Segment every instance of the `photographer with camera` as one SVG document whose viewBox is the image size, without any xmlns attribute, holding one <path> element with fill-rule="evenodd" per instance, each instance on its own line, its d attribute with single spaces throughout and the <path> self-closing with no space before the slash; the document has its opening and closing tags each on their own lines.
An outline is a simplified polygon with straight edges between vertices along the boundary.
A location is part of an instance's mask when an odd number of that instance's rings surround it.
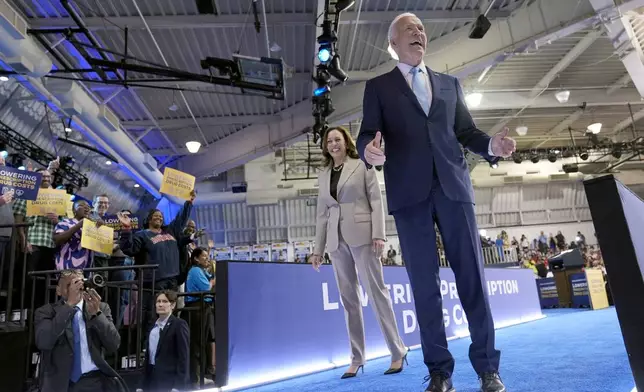
<svg viewBox="0 0 644 392">
<path fill-rule="evenodd" d="M 57 270 L 79 269 L 83 269 L 90 266 L 91 260 L 91 251 L 81 247 L 82 233 L 82 228 L 84 220 L 89 218 L 90 212 L 90 207 L 87 201 L 83 200 L 79 200 L 73 204 L 74 218 L 63 219 L 56 225 L 53 239 L 56 246 L 55 262 Z M 102 219 L 96 222 L 97 227 L 103 224 Z"/>
<path fill-rule="evenodd" d="M 109 306 L 101 301 L 100 297 L 93 287 L 97 282 L 85 280 L 82 270 L 63 270 L 60 274 L 56 292 L 61 298 L 57 303 L 44 305 L 36 310 L 34 316 L 35 342 L 37 347 L 41 352 L 41 364 L 39 384 L 40 392 L 104 392 L 121 391 L 117 373 L 107 364 L 102 354 L 116 352 L 120 345 L 120 336 L 113 323 Z"/>
</svg>

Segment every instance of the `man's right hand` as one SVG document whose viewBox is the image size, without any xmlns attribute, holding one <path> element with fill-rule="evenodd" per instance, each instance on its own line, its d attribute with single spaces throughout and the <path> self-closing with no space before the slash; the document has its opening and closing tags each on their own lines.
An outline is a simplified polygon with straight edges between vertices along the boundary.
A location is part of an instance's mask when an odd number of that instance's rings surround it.
<svg viewBox="0 0 644 392">
<path fill-rule="evenodd" d="M 385 163 L 386 159 L 385 155 L 381 147 L 381 140 L 382 136 L 380 131 L 378 131 L 375 138 L 367 145 L 364 152 L 364 156 L 367 163 L 373 166 L 381 166 Z"/>
<path fill-rule="evenodd" d="M 75 277 L 71 282 L 68 289 L 67 294 L 67 299 L 66 303 L 70 306 L 75 306 L 81 301 L 83 292 L 83 278 Z"/>
<path fill-rule="evenodd" d="M 309 258 L 310 263 L 311 261 L 312 266 L 315 270 L 319 272 L 319 269 L 322 263 L 322 257 L 319 255 L 312 254 Z"/>
</svg>

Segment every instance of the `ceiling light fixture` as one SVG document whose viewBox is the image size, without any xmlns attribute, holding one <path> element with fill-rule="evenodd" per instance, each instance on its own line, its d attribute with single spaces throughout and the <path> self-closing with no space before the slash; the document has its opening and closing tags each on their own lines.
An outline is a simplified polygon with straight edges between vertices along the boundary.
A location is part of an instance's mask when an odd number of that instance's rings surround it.
<svg viewBox="0 0 644 392">
<path fill-rule="evenodd" d="M 560 90 L 555 93 L 555 97 L 559 103 L 564 103 L 568 102 L 570 95 L 570 91 L 568 90 Z"/>
<path fill-rule="evenodd" d="M 138 188 L 141 186 L 138 184 L 134 184 L 134 188 Z"/>
<path fill-rule="evenodd" d="M 109 166 L 112 165 L 112 161 L 108 160 L 104 163 Z"/>
<path fill-rule="evenodd" d="M 589 125 L 588 124 L 587 131 L 593 134 L 597 134 L 600 133 L 602 127 L 602 123 L 597 122 Z"/>
<path fill-rule="evenodd" d="M 273 52 L 278 52 L 282 50 L 282 48 L 275 42 L 274 41 L 270 47 L 270 51 Z"/>
<path fill-rule="evenodd" d="M 473 108 L 480 106 L 482 100 L 483 94 L 478 92 L 474 92 L 467 95 L 465 98 L 467 106 Z"/>
<path fill-rule="evenodd" d="M 0 75 L 0 80 L 1 82 L 5 82 L 9 80 L 10 79 L 6 76 L 2 75 L 1 77 Z"/>
<path fill-rule="evenodd" d="M 201 146 L 201 143 L 197 141 L 189 141 L 185 143 L 186 147 L 190 153 L 194 154 L 198 152 Z"/>
<path fill-rule="evenodd" d="M 524 125 L 521 125 L 516 127 L 515 132 L 520 136 L 524 136 L 527 134 L 528 128 L 528 127 Z"/>
</svg>

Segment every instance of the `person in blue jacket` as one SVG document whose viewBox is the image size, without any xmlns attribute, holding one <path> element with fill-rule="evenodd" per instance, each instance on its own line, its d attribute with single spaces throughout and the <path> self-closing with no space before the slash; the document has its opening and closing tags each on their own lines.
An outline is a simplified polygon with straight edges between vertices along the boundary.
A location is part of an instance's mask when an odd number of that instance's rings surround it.
<svg viewBox="0 0 644 392">
<path fill-rule="evenodd" d="M 137 264 L 155 264 L 159 267 L 154 270 L 143 270 L 144 288 L 142 302 L 144 313 L 143 325 L 147 327 L 147 323 L 154 318 L 153 296 L 151 291 L 153 287 L 155 292 L 166 290 L 178 291 L 178 277 L 180 273 L 180 251 L 192 240 L 192 236 L 183 236 L 183 230 L 190 216 L 196 195 L 192 190 L 190 200 L 186 201 L 172 222 L 168 226 L 164 225 L 164 216 L 160 210 L 154 209 L 148 213 L 143 225 L 145 229 L 133 234 L 131 230 L 131 220 L 129 214 L 121 212 L 117 214 L 122 225 L 122 229 L 119 241 L 120 248 L 125 255 L 135 258 Z"/>
</svg>

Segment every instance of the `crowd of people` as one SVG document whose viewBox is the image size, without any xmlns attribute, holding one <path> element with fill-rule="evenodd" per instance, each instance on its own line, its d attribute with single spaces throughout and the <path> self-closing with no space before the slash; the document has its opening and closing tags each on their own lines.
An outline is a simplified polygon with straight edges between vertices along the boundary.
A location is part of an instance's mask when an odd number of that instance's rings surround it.
<svg viewBox="0 0 644 392">
<path fill-rule="evenodd" d="M 120 335 L 127 326 L 141 328 L 144 337 L 142 346 L 134 349 L 145 351 L 145 377 L 141 389 L 145 391 L 170 391 L 199 388 L 201 373 L 205 375 L 209 384 L 215 377 L 215 339 L 214 300 L 215 282 L 214 243 L 203 241 L 203 231 L 197 231 L 194 222 L 189 219 L 196 195 L 194 191 L 169 225 L 165 225 L 163 213 L 156 209 L 150 210 L 139 228 L 132 227 L 132 213 L 126 209 L 116 213 L 121 227 L 116 230 L 112 252 L 108 255 L 81 247 L 84 225 L 89 221 L 98 227 L 103 226 L 110 207 L 109 195 L 98 194 L 90 201 L 79 198 L 74 201 L 71 215 L 65 216 L 49 213 L 41 216 L 27 213 L 27 200 L 15 198 L 13 192 L 5 192 L 0 199 L 0 216 L 5 227 L 0 232 L 0 256 L 3 261 L 3 270 L 10 271 L 8 259 L 18 266 L 26 259 L 26 273 L 37 272 L 47 275 L 46 280 L 33 280 L 19 268 L 13 268 L 13 277 L 3 273 L 2 288 L 8 287 L 7 281 L 12 279 L 13 295 L 11 303 L 0 304 L 5 309 L 21 309 L 33 302 L 36 349 L 41 352 L 37 381 L 41 392 L 80 391 L 108 391 L 117 374 L 103 358 L 103 353 L 116 355 L 121 343 Z M 46 168 L 33 170 L 41 175 L 40 189 L 52 188 L 53 180 L 60 169 L 59 160 L 54 160 Z M 137 320 L 134 303 L 138 292 L 144 319 Z M 92 286 L 97 274 L 102 277 L 107 287 Z M 12 235 L 17 236 L 17 250 L 10 246 Z M 143 287 L 137 287 L 138 273 L 142 274 Z M 150 264 L 159 265 L 155 268 L 141 268 Z M 53 294 L 49 288 L 51 283 L 56 288 Z M 6 164 L 0 155 L 0 167 Z M 202 358 L 202 345 L 206 355 Z M 21 302 L 21 292 L 26 294 Z M 13 251 L 14 257 L 6 257 Z M 71 345 L 62 344 L 67 340 Z"/>
</svg>

